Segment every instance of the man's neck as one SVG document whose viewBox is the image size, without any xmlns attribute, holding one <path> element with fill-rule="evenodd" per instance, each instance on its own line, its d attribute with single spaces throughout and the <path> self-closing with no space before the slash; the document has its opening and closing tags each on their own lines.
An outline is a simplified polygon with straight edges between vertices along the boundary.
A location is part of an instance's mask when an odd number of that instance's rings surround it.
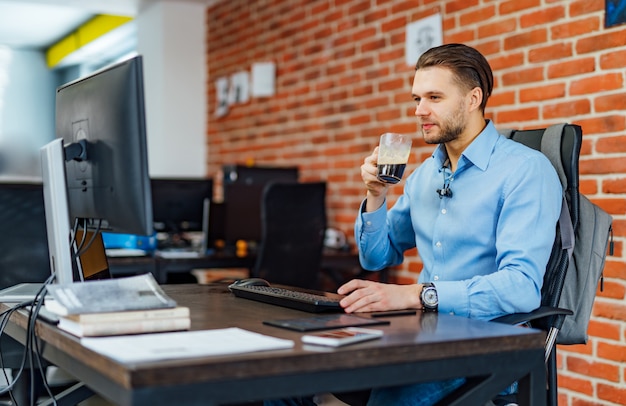
<svg viewBox="0 0 626 406">
<path fill-rule="evenodd" d="M 487 121 L 481 114 L 480 116 L 476 115 L 476 117 L 470 120 L 461 135 L 455 140 L 444 144 L 450 163 L 450 166 L 453 173 L 456 170 L 458 162 L 462 153 L 484 129 L 487 125 Z"/>
</svg>

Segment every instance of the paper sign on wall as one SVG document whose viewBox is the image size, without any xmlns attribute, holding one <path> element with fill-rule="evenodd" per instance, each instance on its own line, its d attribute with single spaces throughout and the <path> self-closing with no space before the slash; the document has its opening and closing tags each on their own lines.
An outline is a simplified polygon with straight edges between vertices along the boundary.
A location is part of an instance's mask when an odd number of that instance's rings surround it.
<svg viewBox="0 0 626 406">
<path fill-rule="evenodd" d="M 252 66 L 252 95 L 258 97 L 272 97 L 275 93 L 275 87 L 276 67 L 273 62 L 264 62 L 260 63 L 254 63 Z"/>
<path fill-rule="evenodd" d="M 408 66 L 414 67 L 421 54 L 432 47 L 442 45 L 443 43 L 442 20 L 440 14 L 435 14 L 407 25 L 406 30 L 406 39 L 405 50 L 406 62 Z"/>
<path fill-rule="evenodd" d="M 215 112 L 215 117 L 220 117 L 224 116 L 228 114 L 229 108 L 229 82 L 228 78 L 221 77 L 217 79 L 215 83 L 216 92 L 217 106 Z"/>
</svg>

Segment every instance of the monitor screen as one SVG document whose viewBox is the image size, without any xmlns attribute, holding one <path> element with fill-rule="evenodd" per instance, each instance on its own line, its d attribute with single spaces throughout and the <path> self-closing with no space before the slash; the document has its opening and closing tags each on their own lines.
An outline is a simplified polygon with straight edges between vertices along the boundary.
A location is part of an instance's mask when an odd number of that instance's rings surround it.
<svg viewBox="0 0 626 406">
<path fill-rule="evenodd" d="M 56 139 L 42 148 L 42 163 L 46 220 L 51 267 L 58 283 L 70 283 L 77 279 L 72 271 L 80 261 L 79 256 L 91 248 L 102 250 L 97 254 L 101 259 L 104 254 L 100 231 L 140 235 L 153 235 L 153 227 L 150 184 L 148 166 L 144 103 L 142 57 L 136 56 L 59 87 L 56 93 Z M 90 237 L 78 239 L 78 226 L 90 231 L 81 234 Z"/>
<path fill-rule="evenodd" d="M 66 176 L 70 217 L 70 222 L 80 219 L 96 220 L 105 231 L 141 235 L 151 235 L 153 231 L 147 152 L 143 83 L 142 58 L 137 56 L 120 63 L 112 65 L 84 78 L 69 83 L 58 88 L 56 95 L 56 135 L 64 140 L 66 160 Z M 86 147 L 86 157 L 68 156 L 68 146 L 76 145 L 82 141 Z"/>
<path fill-rule="evenodd" d="M 211 200 L 213 193 L 213 179 L 189 179 L 163 178 L 159 179 L 153 178 L 151 182 L 154 229 L 159 232 L 175 233 L 191 231 L 203 231 L 203 220 L 205 199 Z"/>
</svg>

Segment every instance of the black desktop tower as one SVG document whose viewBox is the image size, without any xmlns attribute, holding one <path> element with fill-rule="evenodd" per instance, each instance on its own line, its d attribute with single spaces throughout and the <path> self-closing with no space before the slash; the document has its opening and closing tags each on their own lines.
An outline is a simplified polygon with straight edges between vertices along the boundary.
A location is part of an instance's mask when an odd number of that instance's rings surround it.
<svg viewBox="0 0 626 406">
<path fill-rule="evenodd" d="M 298 182 L 298 167 L 290 167 L 251 166 L 237 165 L 223 165 L 224 179 L 223 185 L 224 193 L 224 210 L 225 220 L 224 229 L 226 244 L 233 245 L 239 240 L 259 242 L 261 233 L 261 217 L 260 213 L 262 192 L 266 185 L 272 182 Z"/>
</svg>

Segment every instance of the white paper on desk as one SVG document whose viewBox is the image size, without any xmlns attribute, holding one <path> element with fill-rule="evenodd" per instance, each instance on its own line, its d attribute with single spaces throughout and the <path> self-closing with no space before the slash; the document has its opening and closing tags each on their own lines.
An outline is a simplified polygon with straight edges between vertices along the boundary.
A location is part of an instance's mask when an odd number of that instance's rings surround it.
<svg viewBox="0 0 626 406">
<path fill-rule="evenodd" d="M 281 339 L 237 328 L 226 328 L 221 329 L 149 334 L 91 338 L 81 338 L 81 344 L 94 351 L 121 362 L 139 362 L 183 358 L 223 355 L 292 348 L 295 343 L 291 340 Z"/>
</svg>

